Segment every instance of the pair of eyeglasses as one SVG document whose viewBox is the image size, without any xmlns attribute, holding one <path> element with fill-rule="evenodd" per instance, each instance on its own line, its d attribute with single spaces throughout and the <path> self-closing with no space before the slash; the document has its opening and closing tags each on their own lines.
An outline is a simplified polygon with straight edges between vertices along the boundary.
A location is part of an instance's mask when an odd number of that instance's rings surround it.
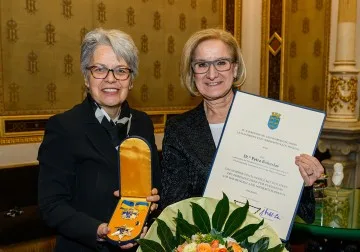
<svg viewBox="0 0 360 252">
<path fill-rule="evenodd" d="M 132 72 L 132 70 L 128 68 L 120 67 L 115 68 L 113 69 L 109 69 L 105 67 L 99 66 L 90 66 L 86 68 L 86 69 L 90 71 L 92 75 L 95 79 L 105 79 L 111 71 L 113 75 L 116 80 L 120 80 L 122 81 L 127 80 Z"/>
<path fill-rule="evenodd" d="M 231 66 L 231 65 L 234 61 L 232 59 L 228 58 L 223 58 L 212 61 L 196 61 L 191 63 L 192 68 L 195 74 L 203 74 L 208 72 L 210 68 L 211 65 L 213 65 L 217 71 L 222 72 L 230 70 Z"/>
</svg>

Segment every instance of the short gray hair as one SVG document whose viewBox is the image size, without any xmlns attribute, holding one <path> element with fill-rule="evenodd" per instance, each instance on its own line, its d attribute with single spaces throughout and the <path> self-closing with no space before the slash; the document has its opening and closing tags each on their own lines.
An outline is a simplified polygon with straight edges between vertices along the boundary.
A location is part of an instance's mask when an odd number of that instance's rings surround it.
<svg viewBox="0 0 360 252">
<path fill-rule="evenodd" d="M 122 58 L 128 65 L 131 70 L 132 70 L 130 78 L 133 79 L 137 76 L 138 72 L 138 50 L 131 36 L 126 33 L 119 30 L 111 29 L 113 30 L 107 30 L 100 28 L 96 28 L 86 34 L 82 43 L 81 47 L 80 64 L 81 70 L 85 78 L 88 80 L 89 76 L 87 69 L 91 61 L 96 48 L 100 45 L 107 45 L 111 47 L 118 58 Z"/>
</svg>

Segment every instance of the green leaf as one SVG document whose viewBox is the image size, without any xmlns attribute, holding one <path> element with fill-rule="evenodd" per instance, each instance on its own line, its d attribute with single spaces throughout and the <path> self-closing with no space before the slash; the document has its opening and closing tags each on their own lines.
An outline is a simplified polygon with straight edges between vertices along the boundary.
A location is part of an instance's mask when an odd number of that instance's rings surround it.
<svg viewBox="0 0 360 252">
<path fill-rule="evenodd" d="M 210 232 L 211 228 L 210 219 L 207 213 L 201 206 L 197 204 L 192 202 L 191 204 L 194 223 L 200 230 L 203 234 L 206 234 Z"/>
<path fill-rule="evenodd" d="M 267 250 L 269 243 L 269 239 L 268 237 L 264 237 L 258 240 L 258 241 L 254 243 L 250 249 L 250 252 L 260 252 L 267 251 Z"/>
<path fill-rule="evenodd" d="M 267 250 L 269 252 L 282 252 L 285 246 L 284 244 L 280 244 L 276 246 Z"/>
<path fill-rule="evenodd" d="M 172 233 L 172 232 L 165 222 L 164 221 L 160 219 L 156 219 L 156 220 L 158 224 L 157 230 L 157 234 L 160 240 L 162 245 L 165 249 L 165 251 L 171 251 L 177 246 L 175 238 Z"/>
<path fill-rule="evenodd" d="M 177 225 L 176 226 L 177 231 L 183 236 L 185 236 L 191 238 L 191 236 L 195 234 L 200 232 L 199 228 L 196 226 L 191 224 L 187 221 L 182 218 L 176 218 L 175 220 Z"/>
<path fill-rule="evenodd" d="M 235 232 L 232 236 L 232 238 L 236 240 L 237 242 L 241 242 L 254 234 L 257 229 L 264 223 L 264 220 L 261 220 L 261 222 L 257 224 L 250 224 L 239 230 Z"/>
<path fill-rule="evenodd" d="M 143 252 L 165 252 L 164 248 L 158 243 L 154 241 L 146 239 L 141 239 L 137 240 Z"/>
<path fill-rule="evenodd" d="M 183 244 L 185 240 L 181 235 L 183 235 L 180 232 L 179 227 L 178 229 L 178 225 L 176 225 L 175 239 L 177 244 L 178 245 Z M 178 210 L 177 220 L 178 219 L 183 219 L 183 217 L 182 213 Z M 174 218 L 174 222 L 176 219 L 177 218 Z"/>
<path fill-rule="evenodd" d="M 215 211 L 212 217 L 212 227 L 218 231 L 221 231 L 227 217 L 229 213 L 229 200 L 227 196 L 223 192 L 223 197 L 218 203 L 216 206 Z"/>
<path fill-rule="evenodd" d="M 245 205 L 234 210 L 230 215 L 227 221 L 226 222 L 223 232 L 223 236 L 226 237 L 231 236 L 232 232 L 233 233 L 239 228 L 246 218 L 249 207 L 249 205 L 248 200 Z"/>
</svg>

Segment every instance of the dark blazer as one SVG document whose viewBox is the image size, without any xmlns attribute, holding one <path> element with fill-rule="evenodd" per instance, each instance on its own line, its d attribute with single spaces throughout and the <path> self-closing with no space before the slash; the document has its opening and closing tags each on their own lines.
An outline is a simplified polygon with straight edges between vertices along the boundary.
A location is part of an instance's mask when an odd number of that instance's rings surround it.
<svg viewBox="0 0 360 252">
<path fill-rule="evenodd" d="M 44 220 L 51 227 L 55 228 L 58 234 L 55 251 L 113 251 L 119 251 L 119 247 L 114 247 L 107 242 L 97 242 L 97 227 L 104 222 L 108 223 L 119 199 L 112 194 L 119 189 L 119 167 L 118 152 L 112 144 L 107 133 L 95 117 L 94 111 L 90 103 L 91 101 L 87 98 L 80 104 L 68 111 L 54 116 L 48 120 L 43 141 L 39 149 L 38 158 L 40 166 L 38 196 L 40 210 Z M 151 144 L 152 152 L 152 174 L 154 187 L 160 187 L 160 173 L 157 149 L 155 144 L 153 124 L 148 116 L 143 112 L 131 109 L 132 119 L 129 134 L 143 137 Z"/>
<path fill-rule="evenodd" d="M 162 168 L 162 194 L 161 196 L 162 208 L 178 201 L 192 197 L 202 196 L 204 191 L 216 151 L 216 147 L 212 135 L 204 110 L 204 105 L 202 102 L 199 106 L 181 115 L 170 118 L 166 124 L 162 150 L 163 151 Z M 312 187 L 304 189 L 299 208 L 297 214 L 307 222 L 312 222 L 315 217 L 315 204 Z"/>
</svg>

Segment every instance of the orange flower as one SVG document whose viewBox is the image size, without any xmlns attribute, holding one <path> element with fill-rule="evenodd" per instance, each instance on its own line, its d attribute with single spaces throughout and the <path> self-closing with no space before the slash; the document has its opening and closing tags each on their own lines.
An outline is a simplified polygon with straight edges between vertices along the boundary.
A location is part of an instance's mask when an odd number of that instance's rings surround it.
<svg viewBox="0 0 360 252">
<path fill-rule="evenodd" d="M 218 248 L 219 246 L 219 240 L 213 240 L 211 243 L 211 248 Z"/>
<path fill-rule="evenodd" d="M 210 244 L 206 243 L 201 243 L 197 245 L 197 250 L 195 251 L 200 252 L 212 252 L 212 248 L 211 248 Z"/>
<path fill-rule="evenodd" d="M 185 249 L 183 248 L 188 244 L 185 243 L 183 244 L 178 246 L 177 248 L 177 252 L 181 252 Z"/>
<path fill-rule="evenodd" d="M 214 252 L 227 252 L 229 251 L 225 248 L 215 248 Z"/>
<path fill-rule="evenodd" d="M 233 243 L 232 246 L 231 246 L 234 252 L 242 252 L 243 251 L 239 244 Z"/>
</svg>

